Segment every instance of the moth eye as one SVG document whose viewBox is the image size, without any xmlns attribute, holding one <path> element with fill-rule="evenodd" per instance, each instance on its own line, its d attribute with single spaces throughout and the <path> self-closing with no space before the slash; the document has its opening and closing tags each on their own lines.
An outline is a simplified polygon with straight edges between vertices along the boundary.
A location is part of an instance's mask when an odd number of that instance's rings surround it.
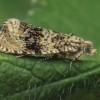
<svg viewBox="0 0 100 100">
<path fill-rule="evenodd" d="M 85 50 L 87 53 L 91 51 L 91 47 L 89 46 L 88 45 L 85 49 Z"/>
</svg>

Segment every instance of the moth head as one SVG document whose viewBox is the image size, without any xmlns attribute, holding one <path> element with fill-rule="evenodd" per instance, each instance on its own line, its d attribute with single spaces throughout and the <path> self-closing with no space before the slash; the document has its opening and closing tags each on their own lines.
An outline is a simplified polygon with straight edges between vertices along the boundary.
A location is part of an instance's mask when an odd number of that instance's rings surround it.
<svg viewBox="0 0 100 100">
<path fill-rule="evenodd" d="M 93 43 L 89 41 L 85 41 L 84 52 L 89 55 L 95 55 L 96 53 L 96 49 L 93 48 Z"/>
</svg>

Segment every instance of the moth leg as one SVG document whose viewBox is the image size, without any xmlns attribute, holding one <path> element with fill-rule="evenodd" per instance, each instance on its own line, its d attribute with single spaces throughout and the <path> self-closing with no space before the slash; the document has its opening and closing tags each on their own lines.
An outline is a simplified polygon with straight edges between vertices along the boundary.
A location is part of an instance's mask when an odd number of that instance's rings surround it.
<svg viewBox="0 0 100 100">
<path fill-rule="evenodd" d="M 20 58 L 26 55 L 19 55 L 15 57 L 18 58 Z"/>
<path fill-rule="evenodd" d="M 70 71 L 71 69 L 72 63 L 76 60 L 83 54 L 83 50 L 80 50 L 74 54 L 69 57 L 73 59 L 72 60 L 70 63 Z"/>
<path fill-rule="evenodd" d="M 75 58 L 71 60 L 73 61 L 70 62 L 70 70 L 71 72 L 72 63 L 79 58 Z"/>
<path fill-rule="evenodd" d="M 56 58 L 61 57 L 66 57 L 66 52 L 59 52 L 61 53 L 57 53 L 52 56 Z"/>
<path fill-rule="evenodd" d="M 52 55 L 51 57 L 46 57 L 41 59 L 41 61 L 48 60 L 48 59 L 52 59 Z"/>
<path fill-rule="evenodd" d="M 48 55 L 44 58 L 40 60 L 42 61 L 54 58 L 63 57 L 65 55 L 63 55 L 59 53 L 60 54 L 56 53 L 58 54 L 50 55 Z"/>
<path fill-rule="evenodd" d="M 49 55 L 46 57 L 41 59 L 41 61 L 48 60 L 48 59 L 52 59 L 53 56 Z"/>
<path fill-rule="evenodd" d="M 26 56 L 33 56 L 30 54 L 21 54 L 17 56 L 16 57 L 16 58 L 20 58 Z"/>
</svg>

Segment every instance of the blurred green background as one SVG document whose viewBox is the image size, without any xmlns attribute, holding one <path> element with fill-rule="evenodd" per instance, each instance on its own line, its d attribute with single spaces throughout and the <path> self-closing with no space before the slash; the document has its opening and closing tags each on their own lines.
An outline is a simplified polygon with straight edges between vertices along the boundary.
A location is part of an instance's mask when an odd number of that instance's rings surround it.
<svg viewBox="0 0 100 100">
<path fill-rule="evenodd" d="M 88 60 L 99 60 L 100 54 L 99 52 L 100 48 L 99 44 L 100 38 L 100 0 L 7 0 L 0 0 L 0 25 L 7 19 L 12 18 L 16 18 L 26 22 L 30 24 L 32 24 L 45 28 L 53 30 L 60 32 L 70 34 L 68 33 L 73 33 L 77 36 L 81 37 L 85 40 L 89 40 L 93 42 L 94 44 L 94 48 L 98 49 L 97 50 L 97 55 L 91 57 L 86 55 L 84 55 L 79 59 Z"/>
</svg>

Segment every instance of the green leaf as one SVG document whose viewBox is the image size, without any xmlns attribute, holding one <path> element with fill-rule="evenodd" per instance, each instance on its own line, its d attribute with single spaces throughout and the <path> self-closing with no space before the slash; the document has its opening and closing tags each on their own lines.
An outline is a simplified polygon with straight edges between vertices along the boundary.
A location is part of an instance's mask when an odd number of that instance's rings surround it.
<svg viewBox="0 0 100 100">
<path fill-rule="evenodd" d="M 82 95 L 86 96 L 88 92 L 89 93 L 97 97 L 98 94 L 98 96 L 100 95 L 96 92 L 100 93 L 100 62 L 88 61 L 77 61 L 73 62 L 72 66 L 72 70 L 70 72 L 69 63 L 70 65 L 70 60 L 63 58 L 53 59 L 41 62 L 40 57 L 27 57 L 17 58 L 15 57 L 17 56 L 8 54 L 0 53 L 0 100 L 52 100 L 60 100 L 60 98 L 63 100 L 67 100 L 69 98 L 68 100 L 73 100 L 71 98 L 79 98 L 74 100 L 77 100 L 81 98 L 81 94 Z M 97 100 L 99 98 L 95 99 Z"/>
<path fill-rule="evenodd" d="M 100 67 L 100 62 L 96 60 L 99 60 L 100 56 L 100 52 L 99 51 L 100 47 L 99 45 L 100 19 L 100 0 L 95 1 L 93 0 L 80 0 L 62 0 L 64 1 L 58 0 L 32 0 L 30 1 L 20 0 L 14 1 L 16 0 L 0 0 L 0 21 L 1 25 L 6 19 L 13 18 L 21 19 L 22 21 L 42 27 L 64 33 L 73 33 L 77 36 L 81 37 L 86 40 L 89 40 L 93 42 L 94 46 L 97 50 L 97 55 L 95 56 L 90 57 L 84 56 L 79 61 L 73 62 L 72 67 L 71 72 L 69 66 L 70 62 L 71 61 L 65 58 L 54 59 L 41 62 L 39 57 L 28 57 L 16 58 L 16 56 L 8 54 L 0 53 L 0 100 L 100 100 Z M 95 60 L 95 61 L 89 61 L 91 60 Z M 89 60 L 84 60 L 84 59 L 88 59 Z"/>
</svg>

